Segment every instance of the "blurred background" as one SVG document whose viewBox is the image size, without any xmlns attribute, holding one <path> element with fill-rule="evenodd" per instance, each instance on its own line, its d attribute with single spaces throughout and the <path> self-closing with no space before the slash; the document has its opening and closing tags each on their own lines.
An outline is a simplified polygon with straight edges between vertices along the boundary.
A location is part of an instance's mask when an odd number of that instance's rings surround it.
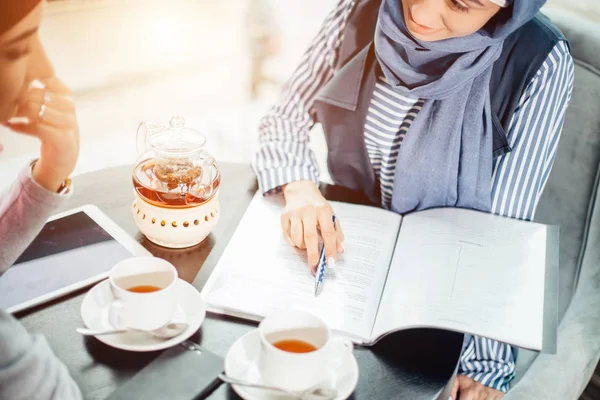
<svg viewBox="0 0 600 400">
<path fill-rule="evenodd" d="M 60 76 L 74 91 L 81 132 L 81 156 L 75 173 L 79 174 L 116 165 L 131 164 L 136 160 L 135 139 L 136 128 L 141 121 L 150 119 L 167 121 L 172 115 L 181 115 L 187 120 L 187 125 L 204 131 L 208 139 L 206 147 L 220 161 L 249 162 L 257 141 L 257 124 L 263 113 L 276 101 L 280 87 L 291 73 L 307 46 L 337 0 L 56 0 L 48 2 L 40 35 Z M 34 140 L 0 129 L 0 143 L 4 148 L 0 153 L 0 187 L 10 182 L 27 161 L 36 156 L 38 147 Z M 560 7 L 600 22 L 600 5 L 597 0 L 549 0 L 547 7 Z M 312 136 L 312 144 L 321 163 L 325 160 L 326 147 L 318 129 Z"/>
</svg>

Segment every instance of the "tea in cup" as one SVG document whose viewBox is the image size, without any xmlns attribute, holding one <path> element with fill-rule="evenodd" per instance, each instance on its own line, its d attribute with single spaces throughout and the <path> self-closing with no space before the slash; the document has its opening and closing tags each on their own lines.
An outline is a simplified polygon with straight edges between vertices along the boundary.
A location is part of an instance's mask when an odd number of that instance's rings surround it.
<svg viewBox="0 0 600 400">
<path fill-rule="evenodd" d="M 312 314 L 302 311 L 279 311 L 266 317 L 259 325 L 260 347 L 258 366 L 263 383 L 289 390 L 303 390 L 328 381 L 331 368 L 342 363 L 351 355 L 353 347 L 349 340 L 332 337 L 331 332 L 323 320 Z"/>
<path fill-rule="evenodd" d="M 115 300 L 110 306 L 109 317 L 112 325 L 118 328 L 129 328 L 147 330 L 158 329 L 171 321 L 175 312 L 178 300 L 177 283 L 178 276 L 175 267 L 165 260 L 153 257 L 133 257 L 122 261 L 115 265 L 111 271 L 109 277 L 110 286 Z"/>
</svg>

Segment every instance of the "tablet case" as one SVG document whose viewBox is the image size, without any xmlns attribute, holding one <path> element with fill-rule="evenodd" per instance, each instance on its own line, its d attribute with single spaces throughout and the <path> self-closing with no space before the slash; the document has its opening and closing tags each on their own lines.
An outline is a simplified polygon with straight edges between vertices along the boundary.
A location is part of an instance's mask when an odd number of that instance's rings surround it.
<svg viewBox="0 0 600 400">
<path fill-rule="evenodd" d="M 107 398 L 107 400 L 129 400 L 133 399 L 156 400 L 193 400 L 204 399 L 212 393 L 221 383 L 217 376 L 224 370 L 224 362 L 222 358 L 194 343 L 188 341 L 165 351 Z"/>
</svg>

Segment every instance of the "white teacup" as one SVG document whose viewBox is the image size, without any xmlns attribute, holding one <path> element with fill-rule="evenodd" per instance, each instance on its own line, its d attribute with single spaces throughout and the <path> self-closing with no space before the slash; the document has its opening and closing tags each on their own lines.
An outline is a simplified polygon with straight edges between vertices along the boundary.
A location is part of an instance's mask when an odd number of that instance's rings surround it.
<svg viewBox="0 0 600 400">
<path fill-rule="evenodd" d="M 177 271 L 172 264 L 162 259 L 153 257 L 131 257 L 116 264 L 111 271 L 109 277 L 110 286 L 115 300 L 110 306 L 109 317 L 111 324 L 117 328 L 129 328 L 147 330 L 158 329 L 171 321 L 175 312 L 178 300 L 177 283 L 178 276 Z"/>
<path fill-rule="evenodd" d="M 340 338 L 332 338 L 331 332 L 323 320 L 310 313 L 302 311 L 282 311 L 271 314 L 260 323 L 259 330 L 261 345 L 258 364 L 262 382 L 289 390 L 303 390 L 328 381 L 330 368 L 345 361 L 352 352 L 353 347 L 351 341 Z M 306 352 L 294 352 L 282 350 L 283 347 L 300 349 L 307 345 L 314 350 Z M 288 346 L 284 346 L 284 340 Z"/>
</svg>

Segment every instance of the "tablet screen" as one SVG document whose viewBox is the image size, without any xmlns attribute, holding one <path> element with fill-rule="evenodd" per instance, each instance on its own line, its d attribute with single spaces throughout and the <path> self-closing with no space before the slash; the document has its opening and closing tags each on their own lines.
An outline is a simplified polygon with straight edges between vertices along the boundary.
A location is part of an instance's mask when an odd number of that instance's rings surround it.
<svg viewBox="0 0 600 400">
<path fill-rule="evenodd" d="M 72 285 L 78 284 L 107 272 L 118 262 L 133 255 L 83 211 L 48 222 L 37 237 L 18 259 L 15 264 L 0 277 L 0 307 L 11 311 L 26 302 L 63 290 Z"/>
</svg>

